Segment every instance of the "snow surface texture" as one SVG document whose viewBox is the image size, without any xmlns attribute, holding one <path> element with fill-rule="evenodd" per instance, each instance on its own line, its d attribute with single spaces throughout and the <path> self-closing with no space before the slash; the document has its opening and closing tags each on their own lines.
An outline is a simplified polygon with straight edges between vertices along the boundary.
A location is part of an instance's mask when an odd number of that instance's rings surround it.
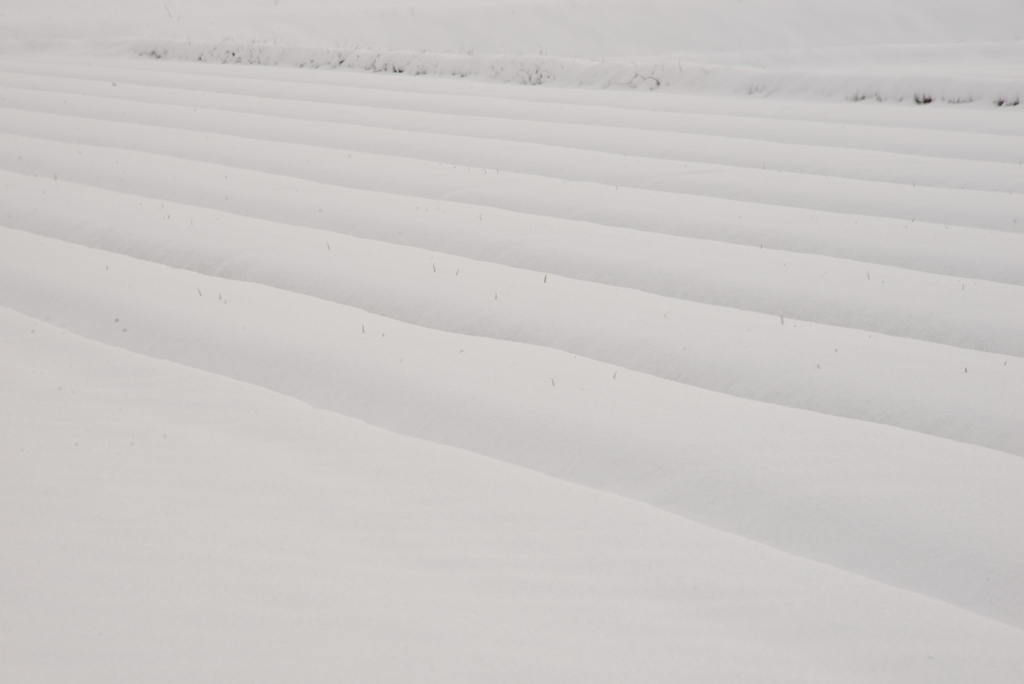
<svg viewBox="0 0 1024 684">
<path fill-rule="evenodd" d="M 1020 3 L 870 2 L 425 3 L 145 3 L 45 1 L 0 5 L 0 622 L 0 681 L 395 681 L 1020 682 L 1024 677 L 1024 159 L 1024 112 L 1010 105 L 1021 91 Z M 353 67 L 302 71 L 263 64 Z"/>
</svg>

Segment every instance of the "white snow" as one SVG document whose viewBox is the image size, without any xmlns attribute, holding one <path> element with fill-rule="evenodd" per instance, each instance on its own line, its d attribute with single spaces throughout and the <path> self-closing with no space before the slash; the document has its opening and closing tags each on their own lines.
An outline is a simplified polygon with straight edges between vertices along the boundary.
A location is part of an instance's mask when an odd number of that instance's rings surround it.
<svg viewBox="0 0 1024 684">
<path fill-rule="evenodd" d="M 1018 682 L 1024 679 L 1024 130 L 1021 111 L 1024 8 L 1018 2 L 637 2 L 152 2 L 46 0 L 0 5 L 0 606 L 0 681 L 597 681 Z"/>
</svg>

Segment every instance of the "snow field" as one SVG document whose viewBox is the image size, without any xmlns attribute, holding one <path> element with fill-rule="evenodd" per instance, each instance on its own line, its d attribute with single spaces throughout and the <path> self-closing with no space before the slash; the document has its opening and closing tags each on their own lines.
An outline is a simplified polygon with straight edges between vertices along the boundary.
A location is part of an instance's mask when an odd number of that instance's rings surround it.
<svg viewBox="0 0 1024 684">
<path fill-rule="evenodd" d="M 4 676 L 16 679 L 182 679 L 440 681 L 751 681 L 1018 681 L 1023 677 L 1024 401 L 1024 128 L 1014 107 L 909 105 L 725 97 L 760 68 L 778 91 L 839 95 L 885 76 L 890 95 L 932 78 L 953 54 L 978 58 L 945 72 L 945 94 L 1017 87 L 1006 44 L 802 47 L 789 65 L 785 30 L 753 53 L 716 54 L 721 72 L 687 94 L 535 88 L 401 75 L 143 60 L 124 56 L 125 39 L 32 55 L 4 49 L 22 16 L 17 11 L 0 36 L 0 393 L 2 546 L 18 559 L 1 583 Z M 163 31 L 135 42 L 224 56 L 233 42 L 183 44 Z M 416 37 L 394 28 L 396 54 L 444 25 L 439 8 Z M 538 18 L 557 28 L 563 9 L 537 7 L 506 38 Z M 284 63 L 325 48 L 263 48 Z M 564 44 L 552 55 L 505 58 L 586 62 Z M 366 6 L 364 31 L 396 17 Z M 175 2 L 165 13 L 184 28 L 191 5 Z M 494 63 L 467 53 L 436 65 Z M 999 37 L 963 20 L 971 41 Z M 76 41 L 70 24 L 50 37 Z M 621 6 L 591 2 L 592 16 Z"/>
</svg>

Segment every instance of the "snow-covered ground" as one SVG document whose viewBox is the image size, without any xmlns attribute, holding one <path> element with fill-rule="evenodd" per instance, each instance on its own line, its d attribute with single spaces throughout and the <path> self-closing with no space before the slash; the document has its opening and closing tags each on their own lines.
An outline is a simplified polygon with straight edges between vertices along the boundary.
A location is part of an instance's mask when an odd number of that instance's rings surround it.
<svg viewBox="0 0 1024 684">
<path fill-rule="evenodd" d="M 0 625 L 0 681 L 381 681 L 1022 682 L 1024 665 L 1024 110 L 1024 6 L 1017 2 L 668 2 L 164 2 L 0 3 Z"/>
</svg>

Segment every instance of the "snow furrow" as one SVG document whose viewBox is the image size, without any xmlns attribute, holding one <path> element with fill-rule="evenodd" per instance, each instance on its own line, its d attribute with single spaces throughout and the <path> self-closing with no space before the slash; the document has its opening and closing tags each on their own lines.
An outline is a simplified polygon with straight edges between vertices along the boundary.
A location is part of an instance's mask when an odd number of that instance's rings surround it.
<svg viewBox="0 0 1024 684">
<path fill-rule="evenodd" d="M 381 318 L 354 308 L 259 285 L 210 277 L 12 230 L 0 229 L 0 304 L 99 341 L 259 385 L 403 433 L 464 448 L 652 504 L 700 522 L 898 586 L 923 593 L 1020 627 L 1024 624 L 1024 597 L 1018 579 L 1024 556 L 1016 541 L 1024 532 L 1024 460 L 1011 455 L 888 427 L 733 398 L 540 347 L 434 331 Z"/>
<path fill-rule="evenodd" d="M 326 231 L 265 222 L 201 208 L 0 172 L 0 186 L 17 198 L 0 218 L 6 226 L 219 277 L 255 282 L 353 306 L 386 317 L 440 330 L 547 346 L 667 379 L 750 399 L 892 425 L 1024 455 L 1018 424 L 1024 409 L 1024 366 L 1020 359 L 972 351 L 672 299 L 623 288 L 552 277 L 537 272 L 340 235 Z M 984 339 L 1005 338 L 1009 346 L 1024 340 L 1024 330 L 1011 328 L 1002 337 L 990 324 L 1001 311 L 1024 310 L 1024 288 L 1010 288 L 1001 300 L 991 284 L 965 308 L 975 317 L 971 329 Z M 931 321 L 952 318 L 960 313 L 920 300 L 907 302 L 906 310 Z M 923 293 L 942 285 L 932 281 L 919 288 Z M 102 214 L 92 215 L 92 206 L 104 206 Z M 958 392 L 943 390 L 956 381 Z"/>
<path fill-rule="evenodd" d="M 646 204 L 666 213 L 681 202 L 692 204 L 706 197 L 721 197 L 743 201 L 731 210 L 751 214 L 750 202 L 792 206 L 859 215 L 855 224 L 872 221 L 871 215 L 908 213 L 909 222 L 916 223 L 909 215 L 921 210 L 920 218 L 946 224 L 1002 225 L 1016 232 L 1018 208 L 1024 220 L 1024 195 L 978 191 L 956 192 L 940 189 L 864 182 L 760 170 L 745 170 L 714 165 L 633 159 L 601 153 L 562 151 L 553 155 L 549 147 L 519 144 L 510 149 L 506 143 L 415 133 L 407 134 L 334 124 L 314 124 L 249 115 L 162 107 L 154 117 L 153 110 L 131 113 L 132 103 L 100 101 L 100 119 L 75 119 L 83 134 L 68 137 L 67 114 L 52 114 L 52 128 L 63 131 L 55 137 L 77 141 L 124 145 L 117 140 L 162 140 L 156 147 L 144 142 L 139 147 L 165 152 L 171 144 L 178 150 L 188 149 L 189 131 L 229 136 L 220 147 L 229 150 L 238 147 L 238 135 L 257 140 L 270 158 L 282 159 L 292 155 L 274 150 L 274 144 L 313 146 L 313 162 L 328 150 L 360 151 L 384 156 L 382 163 L 399 166 L 411 159 L 516 173 L 532 185 L 529 194 L 545 196 L 547 186 L 566 179 L 575 184 L 560 191 L 568 197 L 557 205 L 539 207 L 536 211 L 563 217 L 572 215 L 571 205 L 583 190 L 576 189 L 575 181 L 606 186 L 627 192 L 637 188 Z M 7 109 L 7 122 L 13 131 L 34 134 L 42 123 L 29 113 Z M 421 182 L 396 188 L 399 192 L 436 197 L 452 190 L 452 183 L 427 191 Z M 163 128 L 173 120 L 194 120 L 193 125 L 175 126 L 176 136 L 148 134 L 155 127 Z M 351 186 L 379 186 L 367 173 L 356 179 L 344 175 L 334 181 Z M 461 184 L 464 178 L 443 168 L 432 176 L 446 175 Z M 142 124 L 114 124 L 109 118 L 146 121 Z M 1003 174 L 997 169 L 988 169 L 992 185 Z M 316 179 L 307 169 L 289 171 L 298 176 Z M 74 97 L 66 111 L 79 113 Z M 951 177 L 969 176 L 971 169 L 962 169 Z M 497 175 L 487 183 L 491 186 L 501 183 Z M 487 191 L 479 179 L 473 179 L 479 190 Z M 414 175 L 421 178 L 426 171 L 422 166 Z M 685 195 L 665 199 L 665 193 Z M 615 223 L 629 222 L 618 216 Z"/>
<path fill-rule="evenodd" d="M 1024 235 L 907 220 L 888 220 L 630 188 L 615 188 L 597 183 L 562 180 L 485 168 L 460 167 L 401 157 L 361 153 L 353 160 L 346 150 L 248 139 L 222 134 L 208 134 L 0 108 L 0 125 L 5 132 L 131 150 L 142 150 L 195 161 L 205 161 L 339 186 L 456 202 L 557 218 L 581 220 L 608 226 L 763 246 L 797 252 L 821 253 L 874 263 L 1004 282 L 1024 283 L 1018 260 L 1024 251 Z M 1024 196 L 1000 195 L 1006 205 L 1000 213 L 1009 225 L 1016 225 L 1010 211 Z"/>
<path fill-rule="evenodd" d="M 785 174 L 799 182 L 803 173 L 835 179 L 828 187 L 836 189 L 841 178 L 906 185 L 1007 192 L 1024 191 L 1024 167 L 1017 163 L 948 159 L 870 150 L 765 141 L 730 137 L 524 120 L 420 112 L 414 117 L 401 110 L 356 105 L 315 103 L 135 85 L 53 77 L 0 74 L 0 104 L 45 112 L 233 134 L 289 142 L 338 146 L 342 140 L 349 149 L 516 171 L 530 171 L 518 157 L 525 151 L 535 152 L 527 162 L 558 165 L 541 175 L 592 173 L 594 164 L 603 164 L 605 174 L 618 172 L 604 183 L 647 188 L 652 180 L 663 183 L 689 169 L 688 175 L 745 168 Z M 706 195 L 744 197 L 737 177 L 732 184 L 707 187 Z M 802 187 L 803 192 L 790 197 L 789 204 L 813 201 L 821 191 Z M 365 130 L 341 125 L 388 130 L 388 138 L 377 133 L 368 141 Z M 759 185 L 779 185 L 777 176 L 758 174 Z M 484 151 L 494 158 L 484 161 L 470 160 Z M 772 194 L 773 203 L 780 203 L 781 197 Z M 500 142 L 526 143 L 513 147 Z"/>
<path fill-rule="evenodd" d="M 228 167 L 121 149 L 76 146 L 8 135 L 0 153 L 4 168 L 22 173 L 62 178 L 102 188 L 260 218 L 426 248 L 460 256 L 638 289 L 678 298 L 988 351 L 1022 355 L 1016 318 L 985 313 L 1014 310 L 1020 287 L 970 279 L 931 275 L 819 256 L 787 253 L 530 216 L 469 205 L 349 189 L 244 169 L 231 158 L 221 160 L 239 165 Z M 1017 266 L 1024 239 L 1000 233 L 985 235 L 940 230 L 932 244 L 939 244 L 935 259 L 957 250 L 969 272 L 994 272 L 1004 264 L 1005 272 L 1021 274 Z M 325 175 L 347 167 L 350 178 L 364 174 L 376 157 L 337 152 L 319 167 Z M 454 170 L 455 178 L 483 178 L 482 170 Z M 290 164 L 298 168 L 308 164 L 305 149 Z M 519 187 L 513 182 L 506 192 L 514 197 Z M 875 245 L 884 254 L 888 245 Z"/>
<path fill-rule="evenodd" d="M 743 112 L 728 111 L 736 105 L 726 98 L 702 98 L 696 111 L 647 111 L 606 106 L 602 101 L 616 94 L 534 88 L 493 87 L 479 83 L 470 85 L 442 80 L 399 79 L 394 89 L 382 89 L 386 76 L 367 77 L 373 85 L 360 88 L 358 74 L 308 73 L 293 69 L 268 69 L 264 67 L 224 66 L 218 74 L 216 65 L 188 65 L 196 68 L 184 73 L 155 68 L 166 64 L 118 62 L 114 66 L 90 67 L 79 64 L 15 63 L 0 61 L 0 67 L 8 80 L 22 74 L 53 76 L 97 83 L 103 88 L 127 85 L 180 91 L 185 97 L 194 92 L 215 99 L 225 95 L 239 95 L 311 105 L 347 105 L 400 111 L 415 119 L 422 114 L 449 114 L 506 121 L 530 121 L 674 133 L 685 133 L 830 148 L 837 147 L 933 157 L 1019 164 L 1024 160 L 1024 129 L 1016 113 L 944 110 L 937 120 L 959 122 L 952 130 L 922 128 L 921 121 L 927 114 L 903 115 L 898 125 L 864 125 L 865 115 L 851 117 L 849 108 L 844 109 L 845 118 L 836 122 L 766 117 L 764 110 L 778 105 L 772 101 L 748 104 Z M 651 104 L 691 102 L 692 99 L 656 95 Z M 414 89 L 419 81 L 444 88 L 442 93 Z M 815 104 L 802 104 L 795 111 L 814 110 Z M 629 102 L 634 103 L 642 93 L 632 93 Z M 303 83 L 302 76 L 316 81 Z"/>
</svg>

